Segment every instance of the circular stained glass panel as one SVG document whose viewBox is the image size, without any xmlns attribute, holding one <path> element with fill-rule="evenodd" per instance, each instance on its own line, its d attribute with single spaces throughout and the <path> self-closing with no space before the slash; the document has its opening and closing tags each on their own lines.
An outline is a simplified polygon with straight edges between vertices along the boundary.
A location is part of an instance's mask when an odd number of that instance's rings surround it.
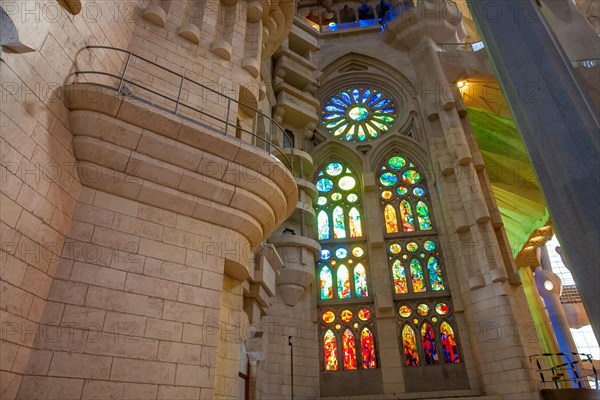
<svg viewBox="0 0 600 400">
<path fill-rule="evenodd" d="M 440 315 L 447 315 L 449 311 L 449 308 L 447 304 L 445 303 L 438 303 L 435 307 L 436 312 Z"/>
<path fill-rule="evenodd" d="M 349 176 L 345 176 L 340 179 L 338 183 L 339 187 L 343 190 L 349 190 L 353 189 L 356 185 L 356 181 L 353 177 Z"/>
<path fill-rule="evenodd" d="M 330 250 L 326 249 L 322 249 L 321 252 L 321 259 L 323 260 L 327 260 L 331 257 L 331 253 Z"/>
<path fill-rule="evenodd" d="M 343 90 L 337 93 L 324 103 L 322 121 L 328 132 L 339 139 L 351 142 L 362 142 L 377 138 L 391 129 L 396 117 L 396 107 L 393 101 L 386 96 L 380 91 L 363 87 L 356 87 Z"/>
<path fill-rule="evenodd" d="M 409 252 L 413 252 L 413 253 L 417 251 L 419 247 L 417 243 L 413 242 L 409 242 L 406 246 L 406 247 Z"/>
<path fill-rule="evenodd" d="M 343 172 L 343 168 L 342 164 L 334 162 L 335 163 L 331 163 L 326 166 L 325 171 L 328 175 L 333 176 L 337 176 Z"/>
<path fill-rule="evenodd" d="M 334 321 L 335 319 L 335 314 L 331 311 L 327 311 L 323 313 L 322 318 L 324 322 L 328 324 Z"/>
<path fill-rule="evenodd" d="M 391 157 L 388 161 L 389 167 L 395 170 L 399 170 L 403 168 L 406 164 L 406 162 L 404 158 L 397 156 L 393 156 L 395 157 Z"/>
<path fill-rule="evenodd" d="M 422 197 L 425 193 L 425 190 L 422 188 L 418 187 L 414 189 L 413 190 L 413 194 L 418 197 Z"/>
<path fill-rule="evenodd" d="M 352 250 L 352 255 L 358 258 L 363 256 L 362 255 L 364 254 L 364 250 L 360 247 L 354 247 Z"/>
<path fill-rule="evenodd" d="M 405 195 L 408 191 L 409 190 L 405 187 L 401 186 L 396 189 L 396 192 L 401 196 Z"/>
<path fill-rule="evenodd" d="M 342 199 L 342 195 L 341 194 L 336 192 L 331 195 L 331 199 L 334 201 L 337 201 Z"/>
<path fill-rule="evenodd" d="M 335 254 L 337 258 L 339 258 L 343 259 L 347 257 L 348 253 L 348 252 L 345 248 L 339 247 L 341 248 L 336 249 Z"/>
<path fill-rule="evenodd" d="M 384 186 L 389 187 L 393 186 L 398 182 L 398 178 L 395 174 L 390 172 L 385 172 L 387 173 L 383 173 L 380 177 L 380 183 Z"/>
<path fill-rule="evenodd" d="M 317 201 L 317 204 L 320 205 L 325 205 L 327 202 L 327 198 L 323 196 L 320 196 Z"/>
<path fill-rule="evenodd" d="M 429 312 L 429 306 L 425 304 L 419 304 L 417 308 L 417 313 L 421 316 L 427 316 Z"/>
<path fill-rule="evenodd" d="M 420 174 L 417 171 L 413 170 L 406 170 L 402 175 L 402 180 L 406 183 L 411 185 L 419 182 L 421 178 Z"/>
<path fill-rule="evenodd" d="M 433 251 L 436 249 L 436 245 L 435 242 L 431 241 L 432 240 L 428 240 L 424 242 L 423 247 L 424 245 L 425 250 L 429 251 Z"/>
<path fill-rule="evenodd" d="M 349 310 L 343 310 L 340 315 L 342 322 L 347 322 L 351 321 L 353 317 L 353 313 Z"/>
<path fill-rule="evenodd" d="M 332 190 L 333 188 L 333 181 L 329 179 L 325 178 L 321 178 L 323 179 L 318 180 L 316 184 L 317 189 L 321 192 L 328 192 Z"/>
<path fill-rule="evenodd" d="M 409 306 L 405 305 L 404 305 L 399 308 L 399 315 L 404 318 L 406 318 L 408 317 L 412 314 L 412 310 Z"/>
<path fill-rule="evenodd" d="M 358 200 L 358 196 L 355 194 L 352 193 L 347 196 L 347 198 L 348 202 L 353 203 L 357 201 Z"/>
<path fill-rule="evenodd" d="M 389 245 L 389 249 L 392 254 L 398 254 L 401 252 L 402 248 L 399 244 L 394 244 L 396 243 Z"/>
<path fill-rule="evenodd" d="M 358 318 L 363 321 L 366 321 L 370 319 L 371 317 L 371 313 L 369 309 L 365 308 L 361 309 L 360 309 L 358 313 Z"/>
<path fill-rule="evenodd" d="M 393 195 L 391 191 L 385 190 L 387 191 L 383 191 L 381 195 L 383 199 L 384 199 L 388 200 L 392 198 Z"/>
</svg>

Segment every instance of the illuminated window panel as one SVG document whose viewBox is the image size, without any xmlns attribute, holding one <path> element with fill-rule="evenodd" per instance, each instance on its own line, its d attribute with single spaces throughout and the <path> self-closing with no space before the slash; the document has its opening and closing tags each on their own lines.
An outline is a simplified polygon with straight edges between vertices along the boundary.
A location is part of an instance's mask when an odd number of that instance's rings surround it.
<svg viewBox="0 0 600 400">
<path fill-rule="evenodd" d="M 321 320 L 320 329 L 323 346 L 323 371 L 353 371 L 361 369 L 372 369 L 377 368 L 377 357 L 376 330 L 371 308 L 367 305 L 354 305 L 350 307 L 338 306 L 321 310 Z"/>
<path fill-rule="evenodd" d="M 435 338 L 434 330 L 429 323 L 425 322 L 421 328 L 421 341 L 423 348 L 424 355 L 424 359 L 425 363 L 429 365 L 438 363 L 438 356 Z"/>
<path fill-rule="evenodd" d="M 446 363 L 459 363 L 460 361 L 456 339 L 452 327 L 446 322 L 442 322 L 440 327 L 441 339 L 445 359 Z"/>
<path fill-rule="evenodd" d="M 397 115 L 397 110 L 394 102 L 378 90 L 362 87 L 356 87 L 342 90 L 325 102 L 322 113 L 322 122 L 328 133 L 343 141 L 354 142 L 363 142 L 377 138 L 391 130 Z"/>
<path fill-rule="evenodd" d="M 403 328 L 401 338 L 402 336 L 404 358 L 406 366 L 417 366 L 420 364 L 419 357 L 419 353 L 417 347 L 417 342 L 414 330 L 407 323 Z"/>
<path fill-rule="evenodd" d="M 320 258 L 317 264 L 318 268 L 319 284 L 319 299 L 324 300 L 341 299 L 362 298 L 366 299 L 370 296 L 368 280 L 366 251 L 363 244 L 351 244 L 347 245 L 324 245 L 321 251 Z M 335 280 L 335 287 L 333 283 Z"/>
</svg>

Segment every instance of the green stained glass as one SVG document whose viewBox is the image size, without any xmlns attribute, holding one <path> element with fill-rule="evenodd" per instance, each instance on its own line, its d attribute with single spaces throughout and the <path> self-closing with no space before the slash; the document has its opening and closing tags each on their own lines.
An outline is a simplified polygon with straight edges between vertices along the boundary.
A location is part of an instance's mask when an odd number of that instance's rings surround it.
<svg viewBox="0 0 600 400">
<path fill-rule="evenodd" d="M 438 261 L 435 257 L 430 257 L 427 264 L 429 276 L 430 286 L 431 284 L 431 290 L 436 291 L 441 291 L 445 290 L 442 274 L 441 267 Z"/>
<path fill-rule="evenodd" d="M 373 120 L 371 120 L 370 123 L 371 123 L 376 127 L 383 131 L 388 131 L 389 129 L 389 127 L 388 126 L 381 123 L 377 121 Z"/>
<path fill-rule="evenodd" d="M 431 230 L 432 226 L 427 205 L 423 202 L 419 201 L 416 206 L 417 216 L 418 216 L 419 226 L 420 230 Z"/>
<path fill-rule="evenodd" d="M 409 170 L 404 172 L 402 176 L 402 180 L 406 183 L 411 185 L 419 182 L 421 178 L 420 174 L 417 171 L 413 170 Z"/>
<path fill-rule="evenodd" d="M 355 194 L 352 193 L 347 196 L 347 198 L 348 202 L 353 203 L 357 201 L 358 200 L 358 196 Z"/>
<path fill-rule="evenodd" d="M 354 269 L 355 293 L 356 297 L 368 297 L 368 293 L 367 282 L 365 267 L 359 262 Z"/>
<path fill-rule="evenodd" d="M 384 122 L 389 123 L 393 122 L 393 118 L 389 116 L 385 115 L 374 115 L 373 118 Z"/>
<path fill-rule="evenodd" d="M 414 224 L 414 220 L 412 214 L 412 210 L 409 202 L 405 200 L 400 203 L 400 213 L 403 231 L 406 232 L 411 232 L 415 230 Z"/>
<path fill-rule="evenodd" d="M 398 254 L 401 252 L 402 248 L 399 244 L 394 243 L 389 246 L 389 249 L 392 254 Z"/>
<path fill-rule="evenodd" d="M 357 208 L 353 207 L 349 212 L 349 223 L 350 237 L 355 238 L 362 237 L 362 232 L 361 217 L 359 212 Z"/>
<path fill-rule="evenodd" d="M 416 252 L 419 248 L 418 244 L 415 242 L 409 242 L 406 246 L 407 250 L 412 253 Z"/>
<path fill-rule="evenodd" d="M 338 201 L 342 199 L 342 195 L 341 194 L 336 192 L 331 195 L 331 199 L 334 201 Z"/>
<path fill-rule="evenodd" d="M 388 161 L 389 166 L 393 169 L 395 170 L 399 170 L 403 168 L 406 164 L 406 163 L 405 159 L 399 156 L 393 156 L 395 157 L 391 157 Z"/>
<path fill-rule="evenodd" d="M 319 276 L 320 282 L 320 298 L 325 300 L 326 299 L 333 299 L 333 283 L 331 270 L 326 266 L 321 269 Z"/>
<path fill-rule="evenodd" d="M 327 165 L 325 169 L 325 172 L 332 177 L 340 175 L 343 171 L 343 166 L 339 163 L 335 162 Z"/>
<path fill-rule="evenodd" d="M 353 177 L 349 176 L 345 176 L 340 179 L 338 184 L 341 189 L 347 191 L 353 189 L 356 185 L 356 181 Z"/>
<path fill-rule="evenodd" d="M 325 205 L 327 202 L 327 198 L 322 196 L 320 196 L 317 201 L 317 204 L 320 205 Z"/>
<path fill-rule="evenodd" d="M 353 138 L 356 126 L 354 125 L 353 124 L 347 132 L 346 131 L 345 137 L 347 141 L 351 141 L 352 137 Z"/>
<path fill-rule="evenodd" d="M 397 188 L 396 191 L 399 194 L 397 195 L 403 196 L 407 194 L 408 193 L 408 189 L 405 187 L 401 186 Z"/>
<path fill-rule="evenodd" d="M 435 250 L 436 249 L 436 245 L 434 241 L 428 240 L 424 242 L 424 246 L 425 250 L 430 251 L 430 252 Z"/>
<path fill-rule="evenodd" d="M 417 259 L 413 259 L 410 263 L 411 278 L 412 284 L 413 292 L 417 293 L 426 291 L 424 284 L 423 270 L 421 264 Z"/>
<path fill-rule="evenodd" d="M 318 214 L 317 220 L 318 224 L 318 239 L 321 240 L 326 240 L 330 238 L 329 216 L 328 215 L 324 210 L 321 210 Z"/>
<path fill-rule="evenodd" d="M 368 109 L 363 106 L 355 106 L 349 110 L 348 114 L 351 119 L 357 121 L 362 121 L 366 119 L 369 115 L 369 113 Z"/>
<path fill-rule="evenodd" d="M 361 141 L 365 141 L 366 139 L 366 134 L 364 129 L 362 125 L 358 127 L 358 139 Z"/>
<path fill-rule="evenodd" d="M 343 264 L 338 267 L 337 274 L 337 288 L 338 298 L 343 299 L 350 298 L 351 294 L 350 289 L 350 284 L 349 273 L 347 267 Z"/>
<path fill-rule="evenodd" d="M 390 172 L 385 172 L 387 173 L 383 173 L 380 177 L 380 183 L 384 186 L 389 187 L 393 186 L 398 182 L 398 178 L 397 177 L 394 173 Z"/>
<path fill-rule="evenodd" d="M 333 219 L 334 238 L 338 239 L 347 237 L 346 236 L 345 224 L 344 217 L 344 213 L 343 209 L 339 206 L 334 208 L 332 215 Z"/>
<path fill-rule="evenodd" d="M 316 184 L 317 189 L 321 192 L 329 192 L 333 187 L 333 181 L 329 179 L 325 178 L 318 180 Z"/>
<path fill-rule="evenodd" d="M 377 130 L 370 125 L 371 124 L 367 124 L 365 125 L 368 133 L 372 138 L 376 138 L 378 135 Z"/>
</svg>

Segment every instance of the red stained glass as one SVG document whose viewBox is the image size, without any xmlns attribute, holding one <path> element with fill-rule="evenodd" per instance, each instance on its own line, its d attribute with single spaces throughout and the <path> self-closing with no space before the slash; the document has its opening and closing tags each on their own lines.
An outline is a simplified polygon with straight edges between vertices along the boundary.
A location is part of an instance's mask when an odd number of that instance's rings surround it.
<svg viewBox="0 0 600 400">
<path fill-rule="evenodd" d="M 416 339 L 413 329 L 409 325 L 405 325 L 402 332 L 403 347 L 406 366 L 416 366 L 420 365 Z"/>
<path fill-rule="evenodd" d="M 346 329 L 342 337 L 343 346 L 344 364 L 344 370 L 353 370 L 357 369 L 356 350 L 355 345 L 355 341 L 353 333 L 348 329 Z"/>
<path fill-rule="evenodd" d="M 439 360 L 438 361 L 438 356 L 437 349 L 435 341 L 435 334 L 433 329 L 430 324 L 424 323 L 421 328 L 421 335 L 426 364 L 437 364 Z"/>
<path fill-rule="evenodd" d="M 375 344 L 373 335 L 368 328 L 364 328 L 361 333 L 361 343 L 362 361 L 362 365 L 364 369 L 369 369 L 376 368 Z"/>
<path fill-rule="evenodd" d="M 371 313 L 369 309 L 365 308 L 364 308 L 360 310 L 359 309 L 358 316 L 360 320 L 365 321 L 369 320 L 371 317 Z"/>
<path fill-rule="evenodd" d="M 337 358 L 337 344 L 336 339 L 334 333 L 329 329 L 324 336 L 324 367 L 325 371 L 337 371 L 339 368 Z"/>
<path fill-rule="evenodd" d="M 347 322 L 351 321 L 353 317 L 353 313 L 349 310 L 343 310 L 341 313 L 341 319 L 343 322 Z"/>
<path fill-rule="evenodd" d="M 453 330 L 447 322 L 443 322 L 440 327 L 441 337 L 445 360 L 446 363 L 459 363 L 460 361 L 457 345 Z"/>
</svg>

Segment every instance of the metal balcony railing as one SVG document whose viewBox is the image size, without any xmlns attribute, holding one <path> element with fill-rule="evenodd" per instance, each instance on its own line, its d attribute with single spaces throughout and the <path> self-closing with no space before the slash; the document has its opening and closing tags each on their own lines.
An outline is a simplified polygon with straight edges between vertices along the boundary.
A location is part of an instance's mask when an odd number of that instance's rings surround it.
<svg viewBox="0 0 600 400">
<path fill-rule="evenodd" d="M 597 370 L 594 365 L 590 354 L 578 353 L 544 353 L 540 354 L 529 356 L 530 364 L 536 371 L 540 379 L 540 383 L 547 389 L 577 388 L 583 389 L 596 388 L 600 388 Z M 556 360 L 563 360 L 559 363 L 555 363 Z"/>
<path fill-rule="evenodd" d="M 241 140 L 278 157 L 278 161 L 284 162 L 294 176 L 294 148 L 289 149 L 290 158 L 285 154 L 280 146 L 273 143 L 274 132 L 282 141 L 285 136 L 291 143 L 290 134 L 268 115 L 205 84 L 198 82 L 157 63 L 130 51 L 110 46 L 89 45 L 85 48 L 90 51 L 97 50 L 120 52 L 125 54 L 124 66 L 119 74 L 95 70 L 76 70 L 76 76 L 84 78 L 86 83 L 100 86 L 111 89 L 120 94 L 140 101 L 223 135 Z M 232 122 L 233 114 L 241 110 L 248 115 L 253 115 L 252 128 L 248 129 L 240 124 Z M 252 138 L 250 141 L 241 139 L 245 136 Z M 99 78 L 94 81 L 94 76 Z"/>
</svg>

